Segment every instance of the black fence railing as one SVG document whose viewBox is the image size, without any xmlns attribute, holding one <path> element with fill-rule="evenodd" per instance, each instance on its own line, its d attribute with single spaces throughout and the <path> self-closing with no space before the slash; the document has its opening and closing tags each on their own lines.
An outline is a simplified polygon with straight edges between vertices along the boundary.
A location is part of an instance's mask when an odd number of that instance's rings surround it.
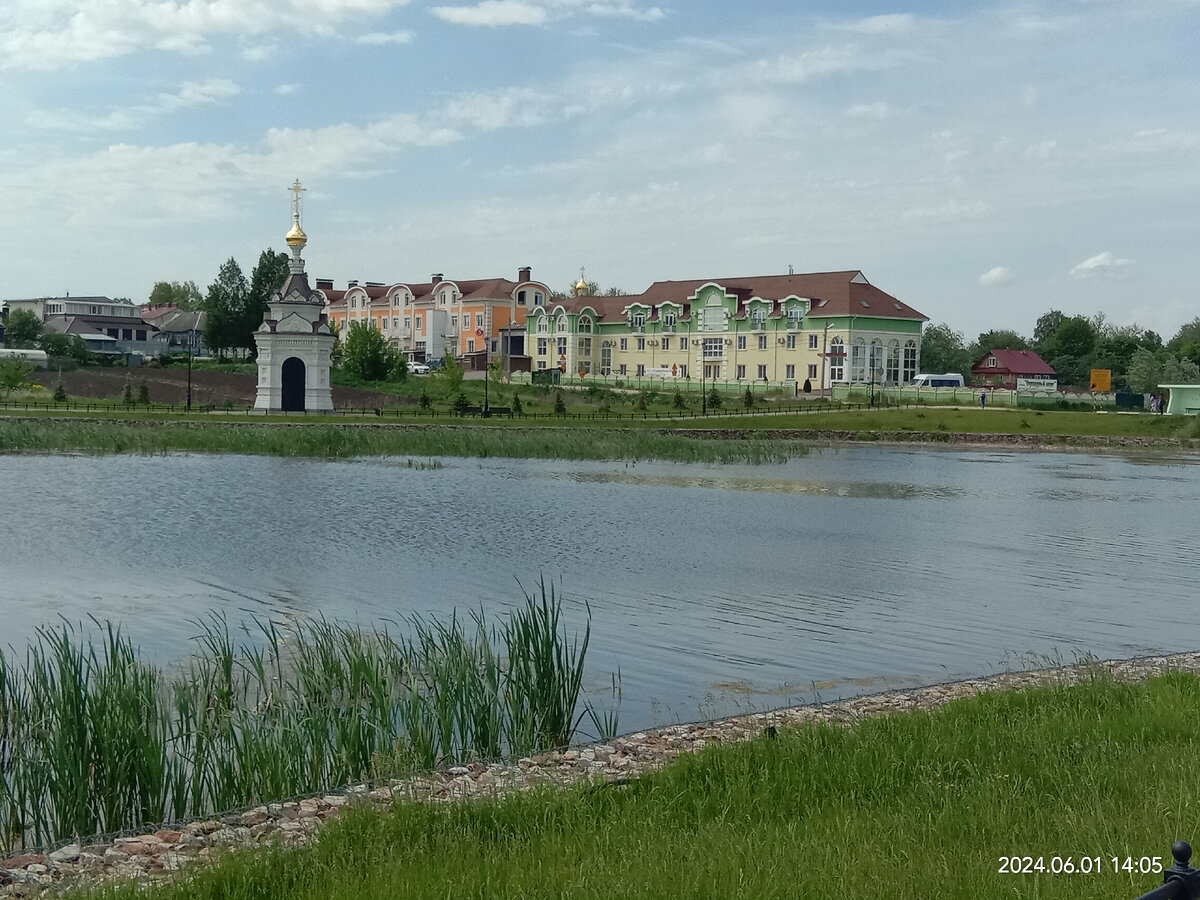
<svg viewBox="0 0 1200 900">
<path fill-rule="evenodd" d="M 1187 841 L 1178 841 L 1172 847 L 1172 854 L 1175 864 L 1163 872 L 1164 883 L 1159 887 L 1141 896 L 1136 900 L 1198 900 L 1200 896 L 1200 869 L 1190 867 L 1192 849 Z"/>
<path fill-rule="evenodd" d="M 635 420 L 699 420 L 771 415 L 782 415 L 876 409 L 905 409 L 920 408 L 917 404 L 877 400 L 876 402 L 810 401 L 796 405 L 780 405 L 762 402 L 748 408 L 731 403 L 726 407 L 703 411 L 692 409 L 614 411 L 598 410 L 583 412 L 516 412 L 510 407 L 490 406 L 485 415 L 484 408 L 472 405 L 460 410 L 441 410 L 409 406 L 395 407 L 339 407 L 330 411 L 297 411 L 283 414 L 318 418 L 331 416 L 369 416 L 397 419 L 424 419 L 474 417 L 608 421 Z M 105 412 L 181 414 L 190 411 L 183 405 L 69 401 L 65 402 L 0 400 L 0 409 L 16 411 Z M 252 406 L 193 404 L 190 413 L 256 416 L 268 415 Z"/>
</svg>

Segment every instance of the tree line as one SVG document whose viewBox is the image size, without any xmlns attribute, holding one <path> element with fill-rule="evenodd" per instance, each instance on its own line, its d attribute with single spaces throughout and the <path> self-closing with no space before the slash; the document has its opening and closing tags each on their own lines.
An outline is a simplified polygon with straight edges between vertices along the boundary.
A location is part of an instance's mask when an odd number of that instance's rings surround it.
<svg viewBox="0 0 1200 900">
<path fill-rule="evenodd" d="M 1000 329 L 983 332 L 971 344 L 966 342 L 962 333 L 943 323 L 928 326 L 924 329 L 921 346 L 921 369 L 931 373 L 958 372 L 969 378 L 973 366 L 994 349 L 1033 350 L 1056 371 L 1060 385 L 1087 388 L 1092 368 L 1111 370 L 1114 388 L 1144 393 L 1155 390 L 1160 384 L 1181 383 L 1200 383 L 1200 317 L 1182 326 L 1169 341 L 1164 342 L 1161 336 L 1136 324 L 1116 327 L 1102 312 L 1090 317 L 1065 315 L 1061 310 L 1051 310 L 1037 319 L 1032 336 L 1028 338 L 1012 330 Z"/>
</svg>

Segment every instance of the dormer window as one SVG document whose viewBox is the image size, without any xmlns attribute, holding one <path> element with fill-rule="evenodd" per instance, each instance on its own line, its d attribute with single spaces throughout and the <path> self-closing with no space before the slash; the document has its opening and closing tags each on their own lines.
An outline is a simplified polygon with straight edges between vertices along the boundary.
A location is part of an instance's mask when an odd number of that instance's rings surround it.
<svg viewBox="0 0 1200 900">
<path fill-rule="evenodd" d="M 556 329 L 557 333 L 566 333 L 568 330 L 568 319 L 564 316 L 557 318 Z"/>
<path fill-rule="evenodd" d="M 766 315 L 766 310 L 762 307 L 755 307 L 751 313 L 751 319 L 754 329 L 762 329 L 765 327 Z"/>
<path fill-rule="evenodd" d="M 357 307 L 357 298 L 356 296 L 351 298 L 351 308 L 356 309 Z"/>
<path fill-rule="evenodd" d="M 676 313 L 672 311 L 661 313 L 662 324 L 665 329 L 674 329 L 676 322 Z"/>
<path fill-rule="evenodd" d="M 578 325 L 578 331 L 584 333 L 592 333 L 592 322 L 590 318 L 586 316 L 582 316 L 579 320 Z"/>
<path fill-rule="evenodd" d="M 631 320 L 632 327 L 637 328 L 644 328 L 646 319 L 645 312 L 640 310 L 632 313 Z"/>
<path fill-rule="evenodd" d="M 988 368 L 997 368 L 997 360 L 995 356 L 990 356 L 988 362 Z"/>
<path fill-rule="evenodd" d="M 538 333 L 548 333 L 548 322 L 546 316 L 540 316 L 538 320 L 537 327 Z"/>
<path fill-rule="evenodd" d="M 518 292 L 517 301 L 518 305 L 526 305 L 526 291 L 522 290 Z"/>
<path fill-rule="evenodd" d="M 544 303 L 544 298 L 542 292 L 538 291 L 535 291 L 534 296 L 534 306 L 542 306 Z"/>
<path fill-rule="evenodd" d="M 802 325 L 803 311 L 801 306 L 794 306 L 788 309 L 788 317 L 789 327 L 798 328 Z"/>
</svg>

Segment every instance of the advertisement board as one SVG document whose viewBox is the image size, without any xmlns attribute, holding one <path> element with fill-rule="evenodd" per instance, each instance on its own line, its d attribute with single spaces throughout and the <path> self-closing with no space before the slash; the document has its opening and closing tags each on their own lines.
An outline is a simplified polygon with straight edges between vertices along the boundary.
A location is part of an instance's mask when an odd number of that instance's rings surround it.
<svg viewBox="0 0 1200 900">
<path fill-rule="evenodd" d="M 1057 391 L 1057 379 L 1052 379 L 1016 378 L 1016 390 L 1020 392 L 1042 392 L 1044 393 Z"/>
</svg>

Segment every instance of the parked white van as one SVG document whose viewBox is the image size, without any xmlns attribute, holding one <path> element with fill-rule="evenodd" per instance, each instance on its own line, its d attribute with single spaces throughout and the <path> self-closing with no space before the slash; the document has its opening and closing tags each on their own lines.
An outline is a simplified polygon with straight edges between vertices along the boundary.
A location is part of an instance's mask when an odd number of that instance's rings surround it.
<svg viewBox="0 0 1200 900">
<path fill-rule="evenodd" d="M 964 387 L 964 377 L 959 373 L 946 373 L 944 374 L 918 374 L 909 385 L 919 387 Z"/>
</svg>

